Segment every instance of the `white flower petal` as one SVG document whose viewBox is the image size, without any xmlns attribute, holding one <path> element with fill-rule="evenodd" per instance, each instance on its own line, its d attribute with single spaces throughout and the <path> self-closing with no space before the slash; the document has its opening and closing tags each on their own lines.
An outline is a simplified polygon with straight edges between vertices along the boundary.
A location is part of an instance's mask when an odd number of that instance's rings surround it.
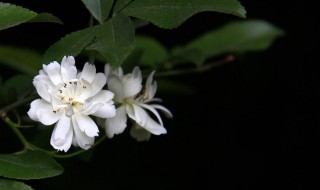
<svg viewBox="0 0 320 190">
<path fill-rule="evenodd" d="M 112 138 L 115 134 L 119 134 L 123 132 L 127 125 L 127 120 L 126 111 L 124 106 L 122 106 L 116 109 L 116 115 L 115 117 L 106 119 L 105 126 L 106 135 L 110 138 Z"/>
<path fill-rule="evenodd" d="M 114 115 L 115 110 L 112 99 L 113 97 L 113 93 L 107 90 L 101 90 L 98 94 L 88 101 L 86 101 L 82 112 L 83 114 L 88 115 L 92 114 L 98 111 L 101 107 L 105 105 L 112 106 L 114 110 L 111 110 L 111 113 L 107 114 L 110 115 Z"/>
<path fill-rule="evenodd" d="M 108 89 L 112 92 L 114 93 L 114 99 L 118 102 L 122 102 L 123 97 L 124 99 L 123 85 L 120 78 L 114 75 L 111 75 L 108 80 L 107 82 L 108 86 Z"/>
<path fill-rule="evenodd" d="M 75 140 L 73 141 L 73 145 L 78 146 L 86 150 L 90 148 L 94 143 L 94 137 L 90 137 L 85 134 L 85 133 L 81 131 L 79 126 L 78 123 L 77 119 L 73 116 L 72 118 L 72 122 L 74 131 Z"/>
<path fill-rule="evenodd" d="M 48 75 L 48 76 L 53 84 L 56 85 L 60 83 L 63 83 L 61 73 L 61 67 L 59 63 L 55 61 L 53 63 L 52 61 L 49 65 L 45 66 L 45 64 L 43 67 Z"/>
<path fill-rule="evenodd" d="M 35 121 L 39 121 L 39 119 L 36 113 L 37 111 L 38 110 L 44 107 L 45 105 L 46 104 L 51 105 L 47 103 L 49 102 L 45 102 L 45 101 L 41 99 L 37 99 L 33 101 L 32 100 L 29 111 L 27 113 L 31 119 Z"/>
<path fill-rule="evenodd" d="M 106 83 L 106 76 L 102 73 L 97 73 L 95 76 L 95 77 L 91 85 L 92 86 L 91 95 L 92 96 L 96 95 L 104 86 Z"/>
<path fill-rule="evenodd" d="M 102 103 L 107 102 L 109 102 L 113 100 L 111 99 L 115 96 L 114 95 L 111 91 L 107 90 L 102 90 L 95 96 L 93 101 L 96 102 Z"/>
<path fill-rule="evenodd" d="M 45 125 L 51 125 L 55 123 L 59 120 L 63 113 L 62 112 L 58 112 L 54 113 L 52 107 L 48 104 L 46 108 L 38 109 L 36 112 L 38 118 L 41 123 Z"/>
<path fill-rule="evenodd" d="M 65 116 L 66 115 L 62 115 L 57 123 L 55 127 L 55 132 L 53 134 L 53 139 L 55 140 L 60 139 L 65 140 L 65 138 L 67 134 L 71 127 L 71 120 L 70 118 Z"/>
<path fill-rule="evenodd" d="M 127 105 L 126 108 L 127 113 L 130 118 L 136 121 L 139 125 L 144 126 L 146 123 L 148 117 L 149 117 L 144 109 L 137 105 L 133 104 L 131 105 Z"/>
<path fill-rule="evenodd" d="M 160 123 L 161 126 L 163 126 L 163 123 L 161 118 L 157 110 L 151 106 L 146 104 L 139 104 L 140 106 L 152 112 L 157 118 Z"/>
<path fill-rule="evenodd" d="M 104 74 L 106 75 L 107 79 L 111 73 L 112 68 L 111 67 L 109 64 L 105 64 L 104 69 Z"/>
<path fill-rule="evenodd" d="M 77 70 L 75 66 L 75 60 L 73 56 L 64 56 L 61 63 L 61 72 L 62 78 L 65 83 L 73 79 L 76 79 Z"/>
<path fill-rule="evenodd" d="M 152 84 L 153 78 L 155 71 L 152 72 L 151 72 L 147 79 L 145 87 L 145 96 L 147 100 L 149 100 L 153 98 L 155 94 L 157 89 L 157 84 L 155 80 Z"/>
<path fill-rule="evenodd" d="M 87 136 L 92 137 L 98 136 L 99 130 L 96 124 L 89 116 L 81 114 L 74 114 L 73 118 L 75 118 L 80 130 L 86 134 Z"/>
<path fill-rule="evenodd" d="M 93 115 L 97 117 L 104 118 L 110 118 L 115 117 L 116 113 L 116 110 L 114 105 L 112 104 L 106 104 L 108 103 L 105 104 L 98 109 L 97 111 L 92 114 Z"/>
<path fill-rule="evenodd" d="M 39 75 L 47 75 L 47 74 L 44 70 L 40 69 L 42 70 L 39 70 Z"/>
<path fill-rule="evenodd" d="M 33 86 L 34 84 L 35 88 L 38 82 L 43 82 L 47 84 L 50 88 L 51 89 L 55 88 L 54 87 L 54 85 L 51 81 L 47 74 L 43 75 L 38 75 L 34 77 L 33 82 Z"/>
<path fill-rule="evenodd" d="M 61 150 L 59 151 L 63 150 L 66 152 L 68 151 L 72 143 L 73 133 L 73 129 L 71 125 L 71 119 L 65 116 L 62 116 L 59 121 L 56 125 L 53 131 L 50 142 L 52 146 L 56 149 Z"/>
<path fill-rule="evenodd" d="M 83 71 L 82 69 L 81 77 L 79 78 L 84 79 L 90 83 L 92 83 L 95 77 L 96 73 L 96 67 L 92 64 L 86 63 L 84 66 Z"/>
<path fill-rule="evenodd" d="M 77 99 L 80 99 L 78 100 L 83 101 L 93 96 L 91 94 L 92 88 L 92 87 L 90 83 L 89 84 L 86 80 L 82 80 L 80 81 L 84 84 L 82 85 L 86 87 L 82 89 L 81 94 L 78 95 Z"/>
<path fill-rule="evenodd" d="M 104 68 L 104 72 L 107 77 L 109 77 L 111 75 L 115 75 L 119 77 L 122 77 L 123 75 L 123 71 L 121 67 L 115 68 L 117 69 L 112 69 L 112 68 L 110 64 L 106 64 Z"/>
<path fill-rule="evenodd" d="M 166 129 L 162 126 L 160 125 L 156 122 L 150 117 L 148 117 L 147 120 L 146 125 L 142 126 L 140 127 L 142 127 L 151 133 L 155 135 L 165 134 L 167 133 Z"/>
<path fill-rule="evenodd" d="M 53 113 L 53 110 L 51 104 L 41 99 L 36 99 L 38 100 L 34 100 L 31 104 L 31 107 L 29 111 L 28 112 L 29 117 L 34 120 L 37 121 L 38 121 L 45 125 L 51 125 L 58 121 L 60 118 L 62 114 L 62 112 Z"/>
<path fill-rule="evenodd" d="M 52 137 L 51 136 L 50 144 L 56 149 L 62 151 L 62 150 L 66 152 L 70 149 L 72 143 L 73 137 L 73 133 L 72 129 L 67 133 L 66 138 L 62 144 L 61 145 L 56 142 L 58 141 L 54 141 Z"/>
<path fill-rule="evenodd" d="M 42 81 L 38 81 L 40 82 L 37 82 L 35 87 L 37 91 L 37 92 L 39 95 L 41 97 L 48 102 L 50 102 L 51 93 L 50 95 L 49 91 L 49 87 L 46 82 Z"/>
<path fill-rule="evenodd" d="M 151 133 L 138 125 L 133 125 L 135 126 L 131 127 L 130 131 L 130 135 L 138 141 L 140 142 L 143 141 L 148 141 L 150 139 L 151 135 Z"/>
<path fill-rule="evenodd" d="M 132 73 L 133 74 L 127 74 L 123 79 L 123 96 L 125 97 L 129 97 L 134 96 L 140 92 L 142 88 L 142 83 L 141 85 L 142 80 L 142 77 L 140 69 L 137 67 L 135 67 Z"/>
<path fill-rule="evenodd" d="M 155 107 L 153 108 L 158 109 L 162 111 L 167 117 L 171 118 L 174 116 L 172 114 L 168 109 L 161 105 L 155 104 L 150 104 L 150 106 Z"/>
</svg>

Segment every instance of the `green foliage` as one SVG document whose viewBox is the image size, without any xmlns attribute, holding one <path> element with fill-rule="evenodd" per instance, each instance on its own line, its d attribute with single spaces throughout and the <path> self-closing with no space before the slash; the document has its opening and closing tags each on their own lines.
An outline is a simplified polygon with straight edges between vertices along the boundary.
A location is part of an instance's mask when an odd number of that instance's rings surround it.
<svg viewBox="0 0 320 190">
<path fill-rule="evenodd" d="M 101 13 L 101 17 L 103 21 L 107 19 L 109 15 L 113 5 L 114 1 L 115 0 L 100 0 Z"/>
<path fill-rule="evenodd" d="M 165 47 L 159 42 L 153 38 L 144 36 L 138 36 L 136 37 L 135 46 L 135 50 L 133 51 L 140 52 L 141 52 L 141 56 L 139 61 L 134 64 L 138 64 L 150 66 L 154 66 L 165 63 L 168 58 L 168 53 L 166 47 Z"/>
<path fill-rule="evenodd" d="M 97 38 L 93 44 L 86 48 L 88 50 L 95 50 L 105 57 L 110 64 L 114 67 L 120 66 L 123 62 L 128 56 L 134 48 L 135 31 L 132 23 L 129 17 L 119 14 L 111 19 L 107 22 L 97 28 L 96 33 Z"/>
<path fill-rule="evenodd" d="M 14 5 L 12 5 L 8 3 L 4 3 L 0 2 L 0 30 L 2 30 L 13 26 L 18 25 L 27 21 L 33 18 L 38 14 L 25 8 Z"/>
<path fill-rule="evenodd" d="M 112 8 L 113 2 L 113 0 L 82 0 L 85 6 L 93 17 L 101 24 L 106 20 L 109 15 Z"/>
<path fill-rule="evenodd" d="M 3 190 L 34 190 L 31 187 L 21 182 L 5 179 L 0 179 L 0 189 Z"/>
<path fill-rule="evenodd" d="M 119 14 L 102 25 L 97 26 L 88 28 L 71 33 L 64 37 L 60 40 L 54 44 L 45 52 L 43 62 L 45 65 L 52 61 L 57 61 L 61 60 L 63 56 L 68 55 L 77 56 L 83 49 L 90 50 L 95 50 L 105 57 L 108 62 L 115 67 L 121 65 L 128 55 L 130 54 L 134 47 L 134 27 L 131 21 L 128 17 Z"/>
<path fill-rule="evenodd" d="M 81 0 L 84 4 L 93 17 L 101 23 L 102 23 L 101 9 L 100 0 Z"/>
<path fill-rule="evenodd" d="M 211 11 L 224 13 L 231 14 L 242 17 L 245 17 L 246 12 L 243 6 L 236 0 L 178 0 L 141 0 L 137 1 L 134 1 L 124 8 L 123 13 L 129 16 L 137 17 L 138 18 L 149 21 L 159 27 L 169 29 L 176 28 L 185 21 L 192 16 L 197 13 L 207 11 Z"/>
<path fill-rule="evenodd" d="M 32 77 L 28 75 L 16 75 L 6 81 L 5 82 L 3 85 L 3 90 L 8 93 L 11 92 L 12 94 L 13 92 L 15 97 L 21 98 L 25 97 L 29 92 L 30 94 L 30 89 L 32 89 L 32 82 L 31 82 L 33 77 Z"/>
<path fill-rule="evenodd" d="M 135 0 L 116 0 L 114 3 L 114 5 L 113 16 L 119 13 L 120 12 L 127 6 L 132 2 Z"/>
<path fill-rule="evenodd" d="M 75 56 L 77 55 L 94 40 L 96 27 L 90 27 L 92 28 L 88 28 L 81 30 L 77 31 L 67 35 L 51 46 L 50 47 L 44 54 L 43 59 L 43 64 L 48 64 L 53 61 L 59 61 L 66 55 Z"/>
<path fill-rule="evenodd" d="M 194 88 L 183 83 L 165 79 L 166 76 L 194 73 L 198 73 L 213 68 L 210 64 L 204 65 L 207 59 L 226 54 L 265 50 L 271 46 L 275 39 L 284 34 L 282 30 L 265 21 L 258 20 L 238 21 L 227 24 L 182 45 L 169 49 L 156 39 L 150 36 L 135 35 L 135 30 L 147 23 L 151 23 L 161 28 L 172 29 L 177 27 L 197 13 L 209 11 L 234 15 L 242 18 L 246 18 L 246 11 L 238 0 L 81 0 L 84 5 L 91 15 L 90 26 L 70 33 L 66 35 L 50 46 L 42 57 L 38 52 L 25 48 L 0 45 L 0 63 L 24 74 L 15 74 L 9 79 L 0 77 L 0 119 L 10 127 L 20 140 L 24 148 L 21 152 L 12 154 L 0 154 L 0 177 L 26 180 L 47 178 L 59 175 L 63 172 L 63 168 L 51 157 L 62 158 L 70 158 L 83 152 L 86 150 L 74 151 L 65 155 L 51 152 L 50 137 L 52 133 L 52 128 L 38 129 L 37 133 L 26 139 L 19 129 L 30 120 L 23 120 L 28 114 L 20 115 L 21 111 L 16 108 L 30 106 L 31 91 L 36 92 L 32 85 L 32 78 L 41 68 L 42 64 L 48 64 L 53 61 L 59 61 L 65 56 L 88 55 L 90 62 L 98 61 L 110 63 L 114 68 L 121 66 L 131 71 L 134 66 L 143 66 L 143 69 L 157 69 L 156 77 L 159 91 L 172 95 L 188 95 L 196 93 Z M 0 31 L 23 23 L 38 22 L 49 22 L 62 24 L 61 20 L 49 13 L 37 13 L 25 8 L 7 3 L 0 2 Z M 0 179 L 0 189 L 25 190 L 32 190 L 32 188 L 20 182 L 6 179 Z M 87 153 L 82 155 L 81 159 L 89 161 L 93 153 L 91 148 Z M 18 122 L 14 123 L 9 117 L 15 114 Z M 103 141 L 106 136 L 99 138 L 92 147 Z"/>
<path fill-rule="evenodd" d="M 50 156 L 45 153 L 38 151 L 30 151 L 20 154 L 0 154 L 0 176 L 9 178 L 22 179 L 38 179 L 51 177 L 59 175 L 63 172 L 63 168 L 58 164 Z"/>
<path fill-rule="evenodd" d="M 205 61 L 205 57 L 203 53 L 200 50 L 196 49 L 186 49 L 179 47 L 177 47 L 172 50 L 172 59 L 170 63 L 174 64 L 175 65 L 187 63 L 193 63 L 197 66 L 201 66 L 204 62 Z"/>
<path fill-rule="evenodd" d="M 27 21 L 27 23 L 38 22 L 48 22 L 60 24 L 64 24 L 63 23 L 60 19 L 53 15 L 49 13 L 41 13 L 37 15 L 33 18 Z"/>
<path fill-rule="evenodd" d="M 8 46 L 0 45 L 0 64 L 2 64 L 27 74 L 32 74 L 32 75 L 37 73 L 41 67 L 41 58 L 42 60 L 41 54 L 37 52 L 27 48 L 21 48 Z"/>
<path fill-rule="evenodd" d="M 257 20 L 251 20 L 249 21 L 239 21 L 228 24 L 216 30 L 211 31 L 196 39 L 187 44 L 184 48 L 186 52 L 186 50 L 195 50 L 199 51 L 207 58 L 223 54 L 230 53 L 238 52 L 257 51 L 264 50 L 270 46 L 276 38 L 283 35 L 284 33 L 282 30 L 265 21 Z"/>
<path fill-rule="evenodd" d="M 0 30 L 6 29 L 26 22 L 51 22 L 58 23 L 62 22 L 59 19 L 52 15 L 47 13 L 39 14 L 28 9 L 18 6 L 7 3 L 4 3 L 0 2 Z"/>
</svg>

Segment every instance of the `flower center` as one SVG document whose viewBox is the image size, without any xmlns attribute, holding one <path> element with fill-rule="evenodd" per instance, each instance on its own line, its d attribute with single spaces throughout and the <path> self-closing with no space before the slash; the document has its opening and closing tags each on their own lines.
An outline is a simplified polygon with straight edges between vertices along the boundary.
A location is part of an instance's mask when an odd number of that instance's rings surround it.
<svg viewBox="0 0 320 190">
<path fill-rule="evenodd" d="M 73 79 L 66 83 L 63 83 L 61 87 L 56 91 L 55 96 L 59 101 L 55 106 L 54 104 L 54 113 L 61 110 L 62 109 L 66 111 L 66 116 L 71 117 L 74 113 L 79 111 L 83 106 L 85 99 L 84 95 L 87 87 L 82 81 L 77 79 Z"/>
</svg>

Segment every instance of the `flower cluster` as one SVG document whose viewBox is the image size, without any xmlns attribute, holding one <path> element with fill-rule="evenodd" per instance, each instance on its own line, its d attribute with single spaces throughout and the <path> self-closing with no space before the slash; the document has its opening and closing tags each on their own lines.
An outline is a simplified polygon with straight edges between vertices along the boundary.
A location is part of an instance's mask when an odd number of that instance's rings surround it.
<svg viewBox="0 0 320 190">
<path fill-rule="evenodd" d="M 33 120 L 40 122 L 44 125 L 50 125 L 55 124 L 51 137 L 50 143 L 55 149 L 67 152 L 72 144 L 83 149 L 89 149 L 94 143 L 95 139 L 99 134 L 99 129 L 96 123 L 91 116 L 99 118 L 105 119 L 104 126 L 107 135 L 110 139 L 116 134 L 122 133 L 127 125 L 127 116 L 134 121 L 130 134 L 139 141 L 148 140 L 152 134 L 158 135 L 167 133 L 157 109 L 160 110 L 170 117 L 172 116 L 169 110 L 158 104 L 148 104 L 154 102 L 158 102 L 161 100 L 154 97 L 156 90 L 156 82 L 152 82 L 154 71 L 150 74 L 143 88 L 141 70 L 136 66 L 131 73 L 124 75 L 123 70 L 119 68 L 112 70 L 108 63 L 105 67 L 105 73 L 96 73 L 96 69 L 94 65 L 86 63 L 81 72 L 76 69 L 74 56 L 65 56 L 62 60 L 61 65 L 57 62 L 52 62 L 47 65 L 43 65 L 43 70 L 40 70 L 38 75 L 34 78 L 33 83 L 38 93 L 41 98 L 33 101 L 27 115 Z M 146 110 L 154 114 L 158 121 L 153 120 Z M 107 83 L 108 90 L 102 90 Z"/>
</svg>

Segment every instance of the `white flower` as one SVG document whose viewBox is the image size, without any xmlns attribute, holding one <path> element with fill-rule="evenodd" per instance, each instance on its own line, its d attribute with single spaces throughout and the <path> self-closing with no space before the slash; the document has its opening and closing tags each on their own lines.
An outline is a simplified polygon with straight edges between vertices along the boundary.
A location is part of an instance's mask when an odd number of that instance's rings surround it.
<svg viewBox="0 0 320 190">
<path fill-rule="evenodd" d="M 28 114 L 31 119 L 38 121 L 45 125 L 51 125 L 56 123 L 51 138 L 50 142 L 54 149 L 68 151 L 71 145 L 78 146 L 84 149 L 89 149 L 94 142 L 95 137 L 98 136 L 99 131 L 97 125 L 88 115 L 91 115 L 103 118 L 115 117 L 115 108 L 112 99 L 114 95 L 112 92 L 102 89 L 106 83 L 106 76 L 102 73 L 96 73 L 96 67 L 86 62 L 82 71 L 78 73 L 75 64 L 74 57 L 70 56 L 63 58 L 61 65 L 57 62 L 52 62 L 48 65 L 43 65 L 43 70 L 40 70 L 38 75 L 33 79 L 33 84 L 41 98 L 33 101 Z"/>
<path fill-rule="evenodd" d="M 137 123 L 130 129 L 130 134 L 139 141 L 148 140 L 152 134 L 157 135 L 164 134 L 167 132 L 163 125 L 161 117 L 156 109 L 160 110 L 170 117 L 172 117 L 172 115 L 168 109 L 158 104 L 148 104 L 157 101 L 161 101 L 160 99 L 154 98 L 157 88 L 157 82 L 152 82 L 154 73 L 153 71 L 149 76 L 143 89 L 141 72 L 139 68 L 135 67 L 131 73 L 124 75 L 121 67 L 113 71 L 108 64 L 105 67 L 105 73 L 108 78 L 108 88 L 115 94 L 114 101 L 120 105 L 116 110 L 116 115 L 114 118 L 110 118 L 105 121 L 105 128 L 107 136 L 111 139 L 115 134 L 119 134 L 123 132 L 127 125 L 127 116 Z M 146 110 L 148 110 L 156 116 L 158 122 L 154 121 Z"/>
</svg>

